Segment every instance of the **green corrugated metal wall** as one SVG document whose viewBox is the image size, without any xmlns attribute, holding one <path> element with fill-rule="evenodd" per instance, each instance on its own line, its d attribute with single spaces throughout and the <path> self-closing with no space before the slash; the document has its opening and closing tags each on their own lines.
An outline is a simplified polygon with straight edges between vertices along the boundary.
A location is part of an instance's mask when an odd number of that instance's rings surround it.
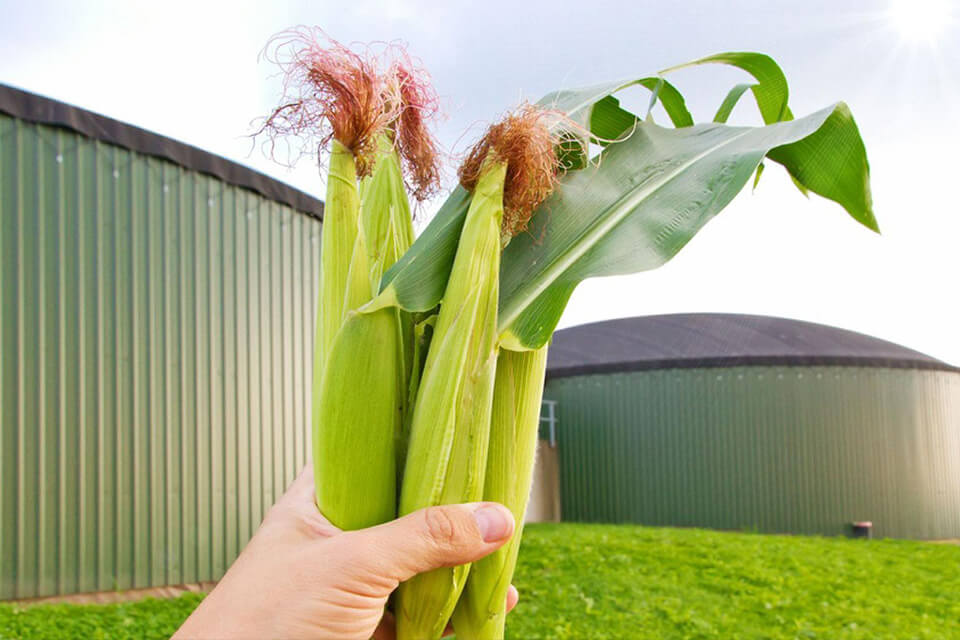
<svg viewBox="0 0 960 640">
<path fill-rule="evenodd" d="M 877 536 L 929 539 L 960 537 L 960 376 L 957 372 L 845 367 L 744 367 L 721 369 L 681 369 L 597 375 L 548 380 L 544 397 L 557 402 L 562 511 L 564 519 L 578 521 L 633 522 L 652 525 L 689 526 L 813 534 L 841 534 L 852 520 L 871 520 Z"/>
<path fill-rule="evenodd" d="M 0 115 L 0 341 L 0 418 L 0 599 L 183 583 L 218 578 L 240 550 L 268 508 L 307 459 L 312 341 L 320 226 L 317 221 L 258 195 L 168 163 L 54 128 L 32 124 Z"/>
</svg>

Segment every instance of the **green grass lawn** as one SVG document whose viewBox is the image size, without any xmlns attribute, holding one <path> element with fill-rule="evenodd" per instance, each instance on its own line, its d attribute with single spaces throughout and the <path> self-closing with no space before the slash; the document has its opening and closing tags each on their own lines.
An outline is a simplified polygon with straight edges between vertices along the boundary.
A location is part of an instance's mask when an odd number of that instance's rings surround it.
<svg viewBox="0 0 960 640">
<path fill-rule="evenodd" d="M 833 538 L 792 537 L 629 526 L 560 524 L 528 526 L 516 580 L 522 598 L 508 625 L 508 636 L 515 640 L 617 638 L 868 638 L 873 639 L 960 638 L 960 547 L 901 541 L 868 541 Z M 0 638 L 167 638 L 199 601 L 199 596 L 191 594 L 174 600 L 91 606 L 41 605 L 20 609 L 0 604 Z"/>
</svg>

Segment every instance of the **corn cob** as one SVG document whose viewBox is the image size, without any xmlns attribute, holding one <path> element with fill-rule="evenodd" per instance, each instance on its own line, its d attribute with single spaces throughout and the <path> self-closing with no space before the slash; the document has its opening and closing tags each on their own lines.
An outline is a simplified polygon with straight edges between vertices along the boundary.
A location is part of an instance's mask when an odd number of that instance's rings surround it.
<svg viewBox="0 0 960 640">
<path fill-rule="evenodd" d="M 369 278 L 364 274 L 366 259 L 360 265 L 355 258 L 355 249 L 358 243 L 358 224 L 360 203 L 357 186 L 356 167 L 353 153 L 338 141 L 333 139 L 329 170 L 323 232 L 321 236 L 321 262 L 317 320 L 315 338 L 313 375 L 312 436 L 314 471 L 318 505 L 331 521 L 342 521 L 340 501 L 333 496 L 326 502 L 319 488 L 331 486 L 335 479 L 327 476 L 334 466 L 324 455 L 333 451 L 329 447 L 335 445 L 338 439 L 324 436 L 320 427 L 324 422 L 322 397 L 331 395 L 332 389 L 324 393 L 323 385 L 327 362 L 349 301 L 348 297 L 358 298 L 370 295 Z"/>
<path fill-rule="evenodd" d="M 532 478 L 546 359 L 546 348 L 520 353 L 501 349 L 497 367 L 483 499 L 502 503 L 512 511 L 518 528 L 508 544 L 474 565 L 454 615 L 454 623 L 458 636 L 466 640 L 502 638 L 504 630 L 505 600 L 514 569 L 522 531 L 522 524 Z M 486 139 L 475 151 L 483 151 L 486 146 L 508 159 L 510 169 L 504 196 L 505 216 L 501 236 L 503 247 L 517 233 L 525 228 L 533 211 L 553 190 L 559 168 L 556 147 L 560 138 L 550 128 L 558 114 L 525 104 L 513 115 L 491 129 Z M 461 181 L 469 183 L 476 159 L 461 170 Z"/>
<path fill-rule="evenodd" d="M 495 345 L 503 192 L 506 164 L 489 162 L 475 188 L 439 313 L 416 399 L 400 502 L 401 515 L 429 506 L 481 499 L 497 352 Z M 396 612 L 398 639 L 403 640 L 439 639 L 465 582 L 469 564 L 420 574 L 399 587 Z"/>
<path fill-rule="evenodd" d="M 398 481 L 406 446 L 404 424 L 410 421 L 410 408 L 420 372 L 413 318 L 399 308 L 362 308 L 378 290 L 382 274 L 412 245 L 414 233 L 401 162 L 402 153 L 419 198 L 431 194 L 437 177 L 435 145 L 425 128 L 424 116 L 434 114 L 426 107 L 432 104 L 432 90 L 417 69 L 395 62 L 391 67 L 384 97 L 396 115 L 388 130 L 378 136 L 378 154 L 371 174 L 360 183 L 360 218 L 351 263 L 346 299 L 347 319 L 335 341 L 318 399 L 320 412 L 315 423 L 314 454 L 318 507 L 331 522 L 342 529 L 365 528 L 393 518 L 396 514 Z"/>
<path fill-rule="evenodd" d="M 433 192 L 438 175 L 435 144 L 426 129 L 427 119 L 436 113 L 436 99 L 425 72 L 412 66 L 402 49 L 386 46 L 383 56 L 355 52 L 326 37 L 319 29 L 299 28 L 276 35 L 274 56 L 284 73 L 284 96 L 281 104 L 267 119 L 263 129 L 273 137 L 293 135 L 321 150 L 331 145 L 321 252 L 320 288 L 315 344 L 313 390 L 313 456 L 318 507 L 335 525 L 348 529 L 370 526 L 394 517 L 396 509 L 397 450 L 414 352 L 412 319 L 399 309 L 361 310 L 378 290 L 381 275 L 413 242 L 413 230 L 404 185 L 404 170 L 423 198 Z"/>
<path fill-rule="evenodd" d="M 410 247 L 414 239 L 412 218 L 403 180 L 401 161 L 394 144 L 388 136 L 383 135 L 380 142 L 381 153 L 372 175 L 361 182 L 361 225 L 366 239 L 368 267 L 373 295 L 377 293 L 383 273 Z M 419 346 L 421 341 L 415 331 L 414 320 L 410 314 L 397 308 L 379 309 L 375 313 L 382 314 L 392 310 L 401 358 L 396 364 L 396 374 L 400 391 L 399 402 L 400 420 L 394 433 L 397 482 L 399 482 L 405 456 L 407 432 L 416 391 L 421 363 Z"/>
<path fill-rule="evenodd" d="M 400 502 L 400 514 L 435 505 L 479 500 L 483 497 L 497 355 L 495 332 L 499 287 L 500 250 L 514 234 L 525 228 L 533 209 L 552 191 L 556 176 L 555 137 L 550 133 L 546 117 L 553 113 L 525 105 L 490 128 L 468 155 L 459 172 L 460 182 L 472 195 L 422 375 L 414 409 Z M 419 574 L 399 587 L 396 612 L 398 640 L 432 640 L 440 637 L 464 586 L 471 567 L 466 565 Z"/>
<path fill-rule="evenodd" d="M 506 596 L 514 571 L 522 533 L 524 518 L 532 482 L 546 364 L 547 346 L 534 351 L 516 352 L 501 349 L 498 357 L 483 500 L 498 502 L 510 509 L 514 516 L 517 528 L 510 542 L 490 555 L 474 563 L 452 618 L 457 637 L 463 640 L 502 640 L 504 636 Z"/>
<path fill-rule="evenodd" d="M 360 529 L 390 520 L 396 516 L 398 453 L 413 357 L 413 325 L 408 315 L 393 307 L 366 311 L 362 306 L 371 300 L 384 270 L 412 244 L 412 226 L 397 155 L 384 135 L 382 151 L 370 177 L 361 182 L 361 214 L 345 286 L 346 319 L 338 329 L 327 358 L 316 402 L 317 411 L 313 442 L 314 466 L 318 508 L 336 526 L 345 530 Z"/>
<path fill-rule="evenodd" d="M 371 281 L 368 245 L 361 222 L 355 153 L 333 138 L 321 248 L 320 287 L 314 357 L 312 443 L 317 507 L 334 525 L 346 529 L 364 528 L 395 517 L 396 501 L 395 438 L 400 425 L 397 404 L 397 373 L 400 369 L 394 309 L 366 316 L 352 311 L 371 300 L 375 285 Z"/>
</svg>

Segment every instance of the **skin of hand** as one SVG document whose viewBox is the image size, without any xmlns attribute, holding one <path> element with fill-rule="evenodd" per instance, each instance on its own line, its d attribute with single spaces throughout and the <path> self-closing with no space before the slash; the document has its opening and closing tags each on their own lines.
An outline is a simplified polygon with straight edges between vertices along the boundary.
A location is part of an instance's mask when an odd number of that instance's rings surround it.
<svg viewBox="0 0 960 640">
<path fill-rule="evenodd" d="M 393 616 L 384 610 L 389 596 L 400 583 L 424 571 L 476 561 L 508 542 L 516 527 L 511 512 L 497 503 L 474 503 L 431 507 L 387 523 L 363 530 L 344 532 L 330 524 L 315 506 L 312 468 L 308 465 L 264 518 L 263 523 L 223 578 L 178 630 L 173 639 L 316 638 L 343 640 L 394 640 Z M 519 595 L 511 585 L 507 600 L 508 610 L 514 607 Z"/>
</svg>

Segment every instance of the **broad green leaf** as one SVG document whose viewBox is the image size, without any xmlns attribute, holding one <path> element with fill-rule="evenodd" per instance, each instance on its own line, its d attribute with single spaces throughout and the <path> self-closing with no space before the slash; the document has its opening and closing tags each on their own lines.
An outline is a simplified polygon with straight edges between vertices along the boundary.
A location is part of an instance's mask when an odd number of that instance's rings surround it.
<svg viewBox="0 0 960 640">
<path fill-rule="evenodd" d="M 785 75 L 777 63 L 768 55 L 752 52 L 727 52 L 709 56 L 663 70 L 661 74 L 698 65 L 716 63 L 731 65 L 741 69 L 752 75 L 758 82 L 751 87 L 762 117 L 766 125 L 793 118 L 788 106 L 789 90 Z"/>
<path fill-rule="evenodd" d="M 763 120 L 767 124 L 793 119 L 793 115 L 788 105 L 789 91 L 787 80 L 781 68 L 772 58 L 764 54 L 753 52 L 727 52 L 710 56 L 664 70 L 663 73 L 698 65 L 719 63 L 734 66 L 751 74 L 758 82 L 751 87 Z M 794 183 L 803 194 L 808 196 L 808 189 L 821 194 L 813 185 L 806 183 L 792 168 L 801 163 L 820 162 L 807 158 L 793 157 L 791 164 L 782 163 L 788 170 Z M 860 204 L 853 201 L 838 201 L 849 211 Z M 861 220 L 869 228 L 876 230 L 876 224 Z M 795 153 L 802 154 L 809 149 L 805 147 Z M 738 89 L 739 85 L 728 94 L 727 99 Z M 862 163 L 866 163 L 865 150 Z M 759 181 L 759 173 L 755 181 Z"/>
<path fill-rule="evenodd" d="M 612 141 L 618 140 L 624 133 L 628 133 L 639 121 L 636 115 L 622 108 L 618 99 L 612 95 L 608 95 L 597 102 L 593 109 L 590 122 L 590 132 L 595 136 L 599 144 L 605 145 Z"/>
<path fill-rule="evenodd" d="M 628 141 L 608 146 L 599 165 L 570 175 L 544 204 L 532 222 L 529 233 L 516 237 L 504 251 L 501 273 L 500 326 L 503 346 L 513 349 L 535 349 L 547 342 L 574 287 L 585 278 L 629 273 L 656 268 L 674 256 L 706 222 L 727 205 L 745 185 L 763 158 L 771 151 L 816 135 L 839 107 L 833 107 L 798 120 L 751 128 L 709 124 L 671 130 L 642 122 Z M 862 190 L 865 185 L 862 175 L 856 182 Z"/>
<path fill-rule="evenodd" d="M 627 113 L 631 118 L 630 127 L 635 116 L 626 111 L 612 114 L 613 122 L 618 123 L 612 128 L 605 126 L 607 117 L 612 115 L 604 112 L 612 107 L 619 109 L 619 101 L 604 100 L 615 93 L 637 84 L 653 91 L 659 82 L 663 82 L 657 95 L 675 126 L 692 126 L 693 119 L 686 106 L 683 96 L 675 86 L 657 76 L 605 83 L 583 88 L 551 92 L 538 101 L 539 105 L 564 112 L 571 120 L 589 130 L 600 139 L 616 139 L 626 128 L 617 128 Z M 595 123 L 600 130 L 594 130 Z"/>
<path fill-rule="evenodd" d="M 627 80 L 619 80 L 581 88 L 566 90 L 561 90 L 549 93 L 539 100 L 537 104 L 547 108 L 563 112 L 576 123 L 586 128 L 590 128 L 593 106 L 600 100 L 626 87 L 631 86 L 634 82 Z"/>
<path fill-rule="evenodd" d="M 744 93 L 756 85 L 749 83 L 743 83 L 734 86 L 728 93 L 714 117 L 713 122 L 720 123 L 726 123 L 732 111 Z"/>
<path fill-rule="evenodd" d="M 835 125 L 844 121 L 847 107 L 839 105 L 797 120 L 760 127 L 733 127 L 715 123 L 677 129 L 663 128 L 648 122 L 638 123 L 628 140 L 607 146 L 599 165 L 568 174 L 554 194 L 537 210 L 528 233 L 518 235 L 504 251 L 501 273 L 500 328 L 504 345 L 512 349 L 536 349 L 548 340 L 575 286 L 585 278 L 654 269 L 673 257 L 703 225 L 733 199 L 768 154 L 777 154 L 781 161 L 816 156 L 816 149 L 806 149 L 801 143 L 810 137 L 828 158 L 845 156 L 836 146 L 847 145 L 855 157 L 863 143 L 844 136 L 834 139 Z M 440 303 L 470 194 L 458 190 L 407 254 L 386 274 L 380 300 L 373 305 L 397 304 L 410 311 L 426 311 Z M 861 202 L 869 203 L 867 176 L 841 172 L 844 182 L 824 191 L 827 198 L 839 194 L 847 198 L 857 189 L 862 189 Z M 816 176 L 821 165 L 806 163 L 796 167 L 803 175 Z M 866 219 L 866 211 L 857 211 L 854 217 Z"/>
<path fill-rule="evenodd" d="M 668 82 L 661 76 L 641 78 L 635 82 L 654 92 L 654 97 L 660 101 L 675 127 L 682 127 L 693 126 L 694 122 L 692 116 L 686 106 L 683 96 L 675 86 Z"/>
<path fill-rule="evenodd" d="M 636 115 L 622 108 L 613 93 L 638 84 L 651 91 L 651 109 L 658 99 L 676 127 L 693 126 L 693 119 L 686 106 L 684 98 L 677 88 L 660 77 L 654 76 L 578 89 L 551 93 L 540 100 L 538 104 L 565 112 L 572 121 L 590 133 L 593 141 L 603 146 L 619 140 L 630 132 L 639 120 Z M 560 163 L 566 170 L 579 170 L 588 165 L 587 141 L 582 140 L 582 133 L 575 132 L 564 132 L 571 139 L 560 144 Z"/>
<path fill-rule="evenodd" d="M 470 193 L 458 186 L 408 252 L 385 273 L 381 281 L 381 295 L 368 307 L 371 311 L 388 305 L 397 305 L 411 312 L 424 312 L 434 308 L 439 303 L 446 282 L 445 278 L 426 277 L 426 274 L 448 273 L 470 200 Z M 537 104 L 565 112 L 570 119 L 588 129 L 602 143 L 618 139 L 638 122 L 637 116 L 619 107 L 619 101 L 610 94 L 638 83 L 650 89 L 658 83 L 656 77 L 606 83 L 585 88 L 553 92 L 543 97 Z M 693 120 L 686 108 L 683 97 L 673 85 L 664 80 L 658 96 L 674 123 L 692 124 Z M 572 141 L 560 147 L 561 164 L 569 170 L 581 169 L 587 165 L 583 152 L 584 146 L 580 141 Z"/>
<path fill-rule="evenodd" d="M 843 206 L 852 217 L 870 229 L 879 232 L 879 228 L 872 209 L 872 200 L 869 185 L 869 167 L 865 147 L 856 124 L 847 104 L 839 103 L 822 126 L 813 134 L 794 143 L 773 149 L 769 154 L 769 158 L 785 166 L 795 179 L 810 190 Z"/>
<path fill-rule="evenodd" d="M 690 64 L 724 62 L 750 71 L 759 82 L 750 87 L 769 125 L 761 127 L 732 127 L 718 123 L 667 129 L 642 121 L 621 107 L 613 93 L 632 84 L 647 82 L 656 91 L 658 77 L 613 83 L 549 94 L 539 104 L 564 110 L 596 136 L 609 140 L 597 165 L 566 173 L 557 191 L 535 214 L 529 232 L 514 239 L 504 252 L 501 273 L 500 328 L 503 345 L 512 349 L 537 349 L 547 341 L 577 283 L 588 277 L 628 273 L 655 268 L 673 257 L 708 220 L 730 202 L 755 172 L 758 179 L 766 156 L 786 166 L 796 183 L 841 204 L 853 218 L 876 230 L 869 189 L 869 169 L 862 140 L 846 105 L 840 104 L 795 121 L 787 108 L 787 84 L 775 62 L 762 54 L 734 53 L 712 56 Z M 369 307 L 396 305 L 413 312 L 428 312 L 440 303 L 471 195 L 458 187 L 412 248 L 383 277 L 380 295 Z M 666 82 L 656 93 L 662 104 L 670 91 Z"/>
</svg>

